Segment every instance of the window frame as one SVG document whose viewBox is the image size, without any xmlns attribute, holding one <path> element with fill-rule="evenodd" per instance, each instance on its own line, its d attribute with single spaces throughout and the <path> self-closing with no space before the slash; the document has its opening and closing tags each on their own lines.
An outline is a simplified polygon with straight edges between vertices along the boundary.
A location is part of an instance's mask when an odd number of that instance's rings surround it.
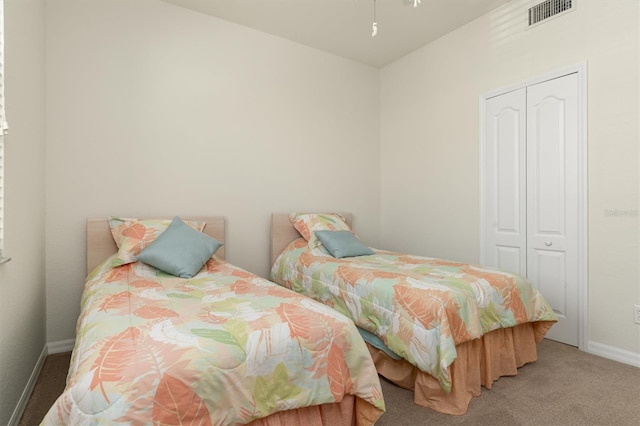
<svg viewBox="0 0 640 426">
<path fill-rule="evenodd" d="M 0 264 L 8 262 L 12 258 L 6 257 L 4 244 L 5 240 L 4 236 L 5 226 L 5 200 L 4 193 L 6 179 L 4 175 L 5 167 L 5 136 L 8 130 L 8 125 L 6 120 L 5 105 L 4 63 L 5 65 L 4 49 L 5 45 L 4 40 L 4 0 L 0 0 Z"/>
</svg>

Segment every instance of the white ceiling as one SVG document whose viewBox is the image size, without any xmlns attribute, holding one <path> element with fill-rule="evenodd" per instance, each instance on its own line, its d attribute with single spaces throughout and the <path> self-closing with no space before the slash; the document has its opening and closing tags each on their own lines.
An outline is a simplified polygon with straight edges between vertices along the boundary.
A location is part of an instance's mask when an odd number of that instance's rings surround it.
<svg viewBox="0 0 640 426">
<path fill-rule="evenodd" d="M 417 8 L 413 8 L 413 0 L 376 0 L 376 17 L 379 32 L 375 38 L 371 37 L 373 17 L 373 0 L 161 0 L 167 2 L 249 27 L 366 64 L 376 67 L 382 67 L 511 0 L 422 0 Z"/>
</svg>

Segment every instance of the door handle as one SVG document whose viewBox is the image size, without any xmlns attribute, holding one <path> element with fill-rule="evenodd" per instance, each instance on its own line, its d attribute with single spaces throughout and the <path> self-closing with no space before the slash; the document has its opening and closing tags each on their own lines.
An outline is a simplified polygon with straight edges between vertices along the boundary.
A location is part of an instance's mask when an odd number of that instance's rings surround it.
<svg viewBox="0 0 640 426">
<path fill-rule="evenodd" d="M 550 241 L 545 241 L 545 246 L 551 246 L 552 244 L 552 242 Z"/>
</svg>

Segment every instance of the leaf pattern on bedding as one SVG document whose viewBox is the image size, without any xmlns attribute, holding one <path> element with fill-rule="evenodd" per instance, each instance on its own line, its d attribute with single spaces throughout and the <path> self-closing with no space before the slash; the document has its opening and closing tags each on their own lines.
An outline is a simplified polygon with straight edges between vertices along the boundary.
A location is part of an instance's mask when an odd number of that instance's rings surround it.
<svg viewBox="0 0 640 426">
<path fill-rule="evenodd" d="M 330 260 L 315 256 L 313 253 L 304 251 L 300 257 L 300 261 L 301 265 L 308 267 L 320 263 L 326 263 L 330 262 Z M 303 247 L 307 247 L 306 243 L 305 245 L 304 243 Z"/>
<path fill-rule="evenodd" d="M 301 351 L 305 348 L 316 351 L 324 349 L 329 342 L 329 336 L 333 335 L 333 330 L 320 318 L 313 318 L 305 308 L 289 303 L 285 303 L 277 307 L 276 311 L 283 320 L 288 323 L 291 337 L 300 341 Z"/>
<path fill-rule="evenodd" d="M 144 238 L 146 231 L 146 227 L 138 222 L 127 228 L 122 232 L 122 235 L 140 240 L 140 239 Z"/>
<path fill-rule="evenodd" d="M 122 371 L 135 360 L 136 352 L 135 340 L 140 334 L 138 329 L 131 327 L 108 339 L 103 346 L 98 357 L 93 365 L 93 379 L 90 385 L 91 390 L 99 387 L 102 394 L 107 403 L 110 403 L 110 399 L 106 392 L 105 387 L 105 382 L 119 382 L 122 377 Z"/>
<path fill-rule="evenodd" d="M 355 268 L 340 266 L 337 269 L 336 274 L 347 283 L 352 285 L 365 284 L 377 279 L 396 279 L 400 276 L 396 273 L 389 272 L 382 270 L 376 270 L 360 268 Z"/>
<path fill-rule="evenodd" d="M 162 286 L 156 281 L 151 280 L 147 279 L 140 279 L 134 281 L 130 283 L 130 286 L 141 289 L 142 288 L 158 288 Z"/>
<path fill-rule="evenodd" d="M 128 276 L 130 269 L 130 263 L 117 268 L 115 268 L 109 271 L 104 281 L 108 283 L 112 282 L 116 282 L 124 279 Z"/>
<path fill-rule="evenodd" d="M 210 416 L 207 408 L 203 400 L 193 391 L 191 387 L 185 384 L 180 380 L 167 373 L 163 377 L 159 385 L 153 401 L 153 420 L 154 424 L 174 425 L 211 425 Z"/>
<path fill-rule="evenodd" d="M 273 370 L 272 374 L 259 377 L 256 380 L 254 399 L 255 406 L 258 411 L 267 412 L 272 411 L 291 395 L 298 393 L 300 389 L 291 379 L 286 366 L 284 363 L 279 363 Z"/>
<path fill-rule="evenodd" d="M 138 262 L 113 268 L 112 255 L 87 278 L 81 300 L 82 306 L 66 388 L 42 422 L 46 425 L 98 423 L 103 424 L 245 424 L 280 411 L 329 403 L 342 399 L 346 391 L 356 395 L 364 404 L 383 413 L 384 404 L 374 364 L 362 339 L 350 320 L 312 300 L 227 263 L 213 259 L 192 279 L 174 277 Z"/>
<path fill-rule="evenodd" d="M 156 319 L 171 317 L 177 317 L 180 315 L 174 311 L 170 309 L 159 307 L 145 305 L 133 311 L 133 314 L 139 317 L 147 319 L 151 319 L 158 318 Z"/>
<path fill-rule="evenodd" d="M 379 250 L 372 256 L 337 259 L 313 250 L 300 238 L 290 244 L 277 259 L 271 270 L 271 279 L 283 286 L 317 300 L 349 317 L 360 327 L 377 335 L 393 351 L 421 370 L 434 376 L 447 392 L 451 385 L 448 369 L 457 356 L 455 345 L 478 338 L 494 329 L 510 327 L 527 322 L 534 322 L 541 331 L 535 335 L 541 338 L 557 319 L 554 313 L 542 296 L 524 277 L 495 269 L 458 262 Z"/>
<path fill-rule="evenodd" d="M 336 401 L 340 400 L 342 395 L 349 392 L 352 385 L 348 371 L 348 367 L 345 362 L 343 351 L 338 347 L 332 345 L 329 352 L 327 375 L 331 391 Z"/>
<path fill-rule="evenodd" d="M 165 343 L 150 338 L 147 333 L 142 333 L 135 343 L 137 353 L 134 360 L 123 369 L 121 379 L 117 387 L 120 393 L 124 388 L 133 403 L 125 416 L 120 419 L 125 422 L 128 420 L 146 418 L 148 409 L 152 406 L 154 395 L 147 391 L 156 387 L 165 373 L 170 370 L 175 371 L 188 371 L 189 361 L 183 358 L 189 349 L 181 348 L 177 349 Z"/>
<path fill-rule="evenodd" d="M 427 294 L 421 289 L 399 286 L 394 286 L 393 288 L 396 301 L 400 306 L 411 318 L 415 318 L 422 324 L 429 326 L 433 324 L 437 325 L 442 313 L 442 309 L 441 301 Z"/>
<path fill-rule="evenodd" d="M 131 293 L 127 291 L 124 291 L 108 297 L 102 302 L 99 309 L 103 311 L 113 310 L 112 309 L 121 311 L 126 312 L 129 308 L 130 299 Z"/>
<path fill-rule="evenodd" d="M 213 340 L 220 343 L 241 347 L 234 335 L 228 331 L 224 330 L 214 329 L 191 329 L 191 333 L 197 336 Z"/>
</svg>

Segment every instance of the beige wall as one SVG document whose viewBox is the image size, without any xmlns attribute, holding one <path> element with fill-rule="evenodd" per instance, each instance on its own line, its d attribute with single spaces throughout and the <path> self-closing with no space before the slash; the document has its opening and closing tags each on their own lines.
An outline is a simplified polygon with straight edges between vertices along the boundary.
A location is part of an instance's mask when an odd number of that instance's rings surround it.
<svg viewBox="0 0 640 426">
<path fill-rule="evenodd" d="M 638 0 L 611 0 L 604 9 L 601 0 L 581 0 L 574 11 L 527 31 L 523 29 L 527 2 L 516 0 L 391 64 L 381 71 L 381 240 L 392 249 L 473 262 L 478 262 L 479 227 L 479 123 L 479 95 L 585 61 L 588 68 L 588 201 L 589 274 L 588 339 L 591 344 L 602 345 L 640 355 L 640 326 L 633 323 L 632 303 L 640 303 L 639 238 L 639 95 L 640 55 L 639 4 Z M 629 210 L 630 216 L 607 217 L 605 210 Z"/>
<path fill-rule="evenodd" d="M 44 246 L 45 242 L 44 221 L 44 158 L 45 154 L 44 91 L 44 0 L 5 0 L 5 63 L 6 109 L 11 133 L 5 137 L 5 243 L 6 255 L 14 260 L 0 267 L 0 424 L 7 425 L 45 346 L 45 305 Z"/>
<path fill-rule="evenodd" d="M 337 209 L 350 211 L 364 240 L 376 245 L 379 231 L 379 87 L 378 70 L 234 24 L 154 0 L 111 0 L 81 1 L 61 0 L 47 3 L 47 160 L 46 243 L 47 264 L 47 341 L 52 342 L 73 339 L 85 271 L 84 220 L 89 217 L 156 215 L 219 214 L 227 216 L 226 255 L 230 262 L 266 277 L 269 272 L 269 214 L 297 210 Z"/>
</svg>

